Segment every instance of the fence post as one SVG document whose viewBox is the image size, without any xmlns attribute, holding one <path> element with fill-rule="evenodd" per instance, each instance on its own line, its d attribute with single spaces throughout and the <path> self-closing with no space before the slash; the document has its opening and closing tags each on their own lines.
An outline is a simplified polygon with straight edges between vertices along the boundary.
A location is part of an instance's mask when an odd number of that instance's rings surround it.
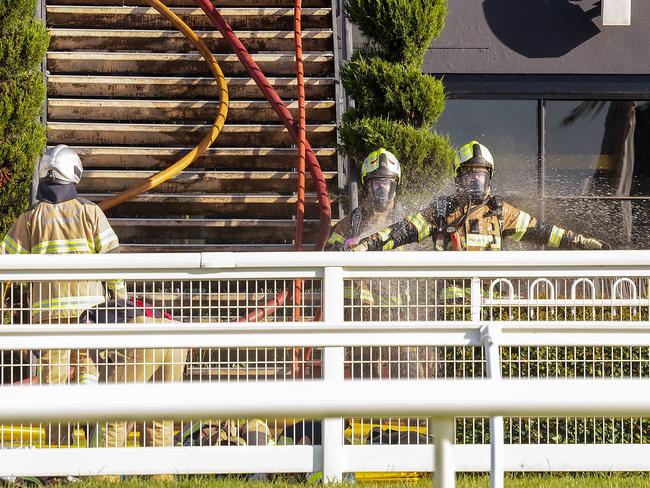
<svg viewBox="0 0 650 488">
<path fill-rule="evenodd" d="M 341 454 L 343 443 L 343 418 L 328 418 L 323 420 L 322 438 L 323 448 L 323 483 L 337 483 L 342 481 Z M 325 321 L 332 323 L 342 323 L 344 319 L 343 308 L 344 303 L 343 282 L 343 271 L 341 267 L 326 267 L 324 271 L 322 290 L 323 290 L 323 317 Z M 332 390 L 333 383 L 344 381 L 344 347 L 325 347 L 323 353 L 323 379 L 328 386 L 324 394 L 335 394 Z"/>
<path fill-rule="evenodd" d="M 490 488 L 504 488 L 504 454 L 503 445 L 504 429 L 502 416 L 495 416 L 490 418 L 490 449 L 491 457 Z M 488 377 L 493 380 L 501 380 L 501 368 L 499 342 L 498 337 L 501 326 L 497 323 L 492 322 L 480 326 L 481 340 L 485 353 Z M 479 278 L 473 278 L 471 288 L 472 322 L 478 324 L 482 323 L 481 311 L 482 295 L 481 282 Z"/>
<path fill-rule="evenodd" d="M 434 437 L 434 469 L 433 484 L 434 488 L 455 488 L 456 474 L 454 454 L 455 426 L 455 421 L 453 417 L 450 418 L 431 418 L 432 430 Z"/>
</svg>

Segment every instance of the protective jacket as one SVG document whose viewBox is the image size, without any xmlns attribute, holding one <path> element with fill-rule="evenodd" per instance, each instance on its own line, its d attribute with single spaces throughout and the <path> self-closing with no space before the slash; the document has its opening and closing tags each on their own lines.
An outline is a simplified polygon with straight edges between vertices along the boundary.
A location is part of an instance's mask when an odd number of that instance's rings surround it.
<svg viewBox="0 0 650 488">
<path fill-rule="evenodd" d="M 386 225 L 394 219 L 396 209 L 394 204 L 385 211 L 380 213 L 373 210 L 367 204 L 362 204 L 341 220 L 335 227 L 325 247 L 325 251 L 343 251 L 345 240 L 361 236 L 368 232 Z M 393 305 L 402 303 L 405 299 L 399 294 L 393 293 L 389 296 L 382 297 L 374 291 L 371 283 L 366 280 L 353 280 L 353 282 L 347 285 L 344 289 L 345 298 L 354 304 L 371 305 L 383 303 Z"/>
<path fill-rule="evenodd" d="M 502 238 L 508 237 L 516 241 L 526 241 L 552 248 L 570 248 L 575 247 L 573 232 L 556 226 L 543 223 L 521 210 L 504 201 L 499 196 L 489 196 L 480 204 L 472 204 L 460 197 L 440 197 L 422 210 L 368 237 L 364 240 L 368 245 L 368 250 L 372 251 L 392 249 L 433 237 L 436 250 L 460 250 L 481 251 L 486 250 L 497 251 L 502 249 Z"/>
<path fill-rule="evenodd" d="M 106 253 L 118 247 L 118 239 L 101 209 L 92 202 L 77 197 L 73 185 L 41 185 L 39 195 L 47 195 L 48 201 L 40 201 L 20 216 L 0 243 L 0 254 L 85 254 Z M 106 294 L 101 281 L 79 281 L 34 282 L 31 286 L 31 304 L 34 320 L 40 322 L 79 317 L 85 311 L 106 301 Z M 122 290 L 124 285 L 120 279 L 106 284 L 113 292 Z"/>
<path fill-rule="evenodd" d="M 355 237 L 359 237 L 374 229 L 383 227 L 393 220 L 395 210 L 395 206 L 393 205 L 383 212 L 376 212 L 369 208 L 369 205 L 362 204 L 347 215 L 335 226 L 325 246 L 325 251 L 343 251 L 345 240 Z"/>
</svg>

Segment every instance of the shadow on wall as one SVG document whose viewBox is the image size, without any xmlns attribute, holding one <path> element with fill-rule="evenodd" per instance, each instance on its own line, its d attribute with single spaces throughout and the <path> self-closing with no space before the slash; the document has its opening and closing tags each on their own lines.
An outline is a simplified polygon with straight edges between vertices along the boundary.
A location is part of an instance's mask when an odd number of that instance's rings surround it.
<svg viewBox="0 0 650 488">
<path fill-rule="evenodd" d="M 484 0 L 483 8 L 488 25 L 499 40 L 512 50 L 528 58 L 553 58 L 563 56 L 601 31 L 592 20 L 601 14 L 601 0 Z"/>
</svg>

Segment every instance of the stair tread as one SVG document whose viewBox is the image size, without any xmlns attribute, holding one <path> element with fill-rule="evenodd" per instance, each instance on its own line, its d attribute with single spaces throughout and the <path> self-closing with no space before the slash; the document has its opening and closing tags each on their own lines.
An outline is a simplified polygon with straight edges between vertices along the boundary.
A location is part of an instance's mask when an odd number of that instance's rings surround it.
<svg viewBox="0 0 650 488">
<path fill-rule="evenodd" d="M 168 60 L 172 61 L 181 60 L 198 60 L 203 61 L 202 55 L 197 53 L 164 53 L 142 52 L 116 52 L 94 51 L 56 51 L 48 53 L 48 58 L 53 59 L 83 59 L 118 60 L 123 59 L 140 61 L 155 60 Z M 295 55 L 287 53 L 255 53 L 251 55 L 255 61 L 268 60 L 272 61 L 287 60 L 295 60 Z M 306 53 L 303 57 L 304 61 L 330 61 L 334 56 L 332 53 L 324 51 Z M 217 53 L 213 55 L 218 62 L 229 62 L 239 61 L 235 54 Z"/>
<path fill-rule="evenodd" d="M 87 122 L 94 121 L 127 121 L 131 123 L 152 123 L 173 121 L 177 123 L 212 123 L 221 103 L 216 100 L 179 100 L 93 99 L 89 100 L 60 98 L 50 100 L 47 108 L 48 120 L 53 121 Z M 249 101 L 233 101 L 229 103 L 228 114 L 228 123 L 241 124 L 279 122 L 279 117 L 270 104 L 265 101 Z M 335 101 L 314 100 L 306 102 L 306 115 L 308 123 L 330 122 L 335 116 Z M 285 104 L 295 117 L 298 115 L 298 102 L 289 102 Z"/>
<path fill-rule="evenodd" d="M 51 28 L 50 33 L 50 52 L 65 51 L 81 46 L 78 50 L 89 51 L 98 50 L 114 52 L 189 52 L 197 50 L 182 33 L 174 30 L 104 29 L 74 28 Z M 266 31 L 254 30 L 239 30 L 235 33 L 251 52 L 294 52 L 294 38 L 293 31 L 281 30 Z M 331 49 L 334 32 L 330 29 L 305 29 L 302 34 L 304 53 Z M 204 31 L 195 31 L 213 53 L 233 51 L 219 31 Z"/>
<path fill-rule="evenodd" d="M 97 107 L 108 106 L 143 107 L 162 108 L 166 108 L 178 106 L 186 106 L 194 108 L 207 105 L 212 106 L 219 106 L 218 100 L 158 100 L 126 99 L 89 99 L 67 98 L 52 98 L 48 101 L 48 105 L 61 106 Z M 258 108 L 271 106 L 266 100 L 231 100 L 229 103 L 229 108 L 240 108 L 251 107 Z M 305 103 L 307 108 L 317 109 L 322 107 L 329 108 L 335 106 L 334 100 L 310 100 Z M 285 103 L 290 109 L 298 106 L 298 101 L 289 101 Z"/>
<path fill-rule="evenodd" d="M 203 201 L 253 203 L 294 203 L 298 200 L 296 196 L 273 194 L 240 194 L 236 193 L 230 194 L 198 194 L 176 193 L 159 193 L 149 192 L 137 196 L 130 200 L 135 202 L 158 201 Z M 113 193 L 79 193 L 79 196 L 94 201 L 98 201 L 113 196 Z M 317 198 L 315 193 L 306 193 L 305 199 L 314 201 Z"/>
<path fill-rule="evenodd" d="M 136 7 L 138 6 L 102 5 L 55 5 L 49 4 L 45 7 L 47 13 L 65 13 L 71 15 L 77 13 L 116 13 L 122 15 L 131 15 L 135 14 L 144 15 L 160 15 L 157 10 L 149 6 Z M 235 15 L 254 17 L 264 16 L 277 13 L 293 17 L 294 12 L 292 7 L 219 7 L 219 13 L 224 17 Z M 309 17 L 317 15 L 330 15 L 333 10 L 329 7 L 306 7 L 301 10 L 304 17 Z M 206 14 L 198 7 L 178 7 L 173 10 L 177 15 L 194 15 L 202 17 Z"/>
<path fill-rule="evenodd" d="M 45 7 L 47 12 L 60 12 L 72 14 L 77 13 L 106 13 L 115 12 L 121 14 L 130 14 L 134 13 L 156 15 L 160 15 L 155 9 L 149 6 L 99 6 L 77 5 L 55 5 L 49 4 Z M 294 16 L 294 9 L 290 7 L 249 7 L 241 6 L 239 7 L 220 7 L 219 11 L 224 18 L 230 15 L 259 16 L 263 16 L 278 12 L 284 15 Z M 307 7 L 302 9 L 302 16 L 331 15 L 331 7 Z M 178 7 L 173 10 L 178 15 L 189 15 L 206 16 L 201 8 L 195 6 L 193 7 Z"/>
<path fill-rule="evenodd" d="M 137 147 L 115 146 L 73 146 L 80 156 L 86 169 L 97 168 L 114 169 L 118 168 L 151 169 L 161 169 L 167 167 L 192 149 L 191 147 Z M 261 168 L 271 170 L 286 170 L 294 168 L 296 159 L 296 148 L 263 148 L 255 147 L 231 148 L 209 148 L 194 164 L 206 169 L 216 169 L 227 170 L 252 168 L 256 169 Z M 335 147 L 313 149 L 323 170 L 336 170 L 337 164 L 336 158 L 337 152 Z"/>
<path fill-rule="evenodd" d="M 276 227 L 295 227 L 296 222 L 292 219 L 218 219 L 214 218 L 204 219 L 175 219 L 171 218 L 167 219 L 163 218 L 123 218 L 118 217 L 109 219 L 112 225 L 122 226 L 131 225 L 135 225 L 149 227 L 159 227 L 163 226 L 174 227 L 201 227 L 205 226 L 210 227 L 244 227 L 253 226 Z M 305 219 L 305 224 L 316 224 L 320 221 L 316 219 Z"/>
<path fill-rule="evenodd" d="M 154 29 L 148 30 L 118 29 L 67 28 L 54 27 L 49 29 L 51 36 L 67 35 L 76 36 L 83 38 L 88 37 L 103 37 L 107 36 L 124 37 L 140 37 L 155 38 L 162 37 L 185 38 L 184 34 L 175 30 Z M 240 40 L 250 38 L 259 38 L 270 39 L 278 37 L 284 37 L 293 40 L 294 36 L 293 31 L 281 30 L 267 30 L 263 31 L 255 30 L 237 30 L 235 33 Z M 304 29 L 302 32 L 302 38 L 331 38 L 333 34 L 332 29 Z M 223 38 L 222 34 L 218 31 L 205 30 L 196 29 L 195 33 L 204 40 L 207 38 Z"/>
<path fill-rule="evenodd" d="M 61 122 L 52 122 L 47 125 L 55 129 L 60 127 L 81 130 L 91 128 L 98 129 L 121 129 L 134 132 L 143 131 L 172 131 L 181 128 L 193 129 L 208 128 L 208 124 L 125 124 L 105 122 L 99 123 Z M 242 130 L 273 131 L 286 130 L 284 126 L 280 124 L 252 124 L 226 124 L 221 131 L 226 132 L 238 132 Z M 336 129 L 336 124 L 307 124 L 307 130 L 310 132 L 330 132 Z"/>
<path fill-rule="evenodd" d="M 211 72 L 200 53 L 133 52 L 79 51 L 50 51 L 46 60 L 49 73 L 72 74 L 148 75 L 155 74 L 167 75 L 174 74 L 193 74 L 199 76 L 208 76 Z M 264 52 L 251 54 L 252 58 L 264 72 L 274 76 L 288 76 L 295 73 L 295 56 L 289 53 Z M 327 76 L 334 74 L 334 54 L 326 51 L 308 53 L 303 56 L 304 66 L 306 76 Z M 214 56 L 226 76 L 245 76 L 246 70 L 235 54 L 221 53 Z"/>
<path fill-rule="evenodd" d="M 295 250 L 293 244 L 247 244 L 171 244 L 167 245 L 153 244 L 128 244 L 119 247 L 130 252 L 155 253 L 178 252 L 286 252 Z M 314 245 L 304 245 L 304 251 L 309 251 L 314 249 Z"/>
<path fill-rule="evenodd" d="M 148 6 L 147 0 L 48 0 L 48 5 L 83 5 L 87 6 L 91 5 L 120 6 Z M 253 7 L 257 6 L 268 7 L 293 7 L 295 0 L 218 0 L 214 2 L 219 8 L 228 7 Z M 165 0 L 165 4 L 170 7 L 183 7 L 181 6 L 195 7 L 196 3 L 192 0 Z M 306 7 L 325 7 L 331 5 L 330 0 L 304 0 L 302 4 Z"/>
<path fill-rule="evenodd" d="M 178 83 L 197 84 L 211 84 L 216 83 L 214 78 L 198 76 L 134 76 L 88 75 L 62 74 L 49 74 L 48 81 L 64 82 L 67 81 L 72 82 L 87 81 L 93 83 L 104 83 L 109 84 L 120 83 L 133 83 L 178 84 Z M 297 85 L 295 77 L 281 76 L 267 77 L 267 79 L 272 85 L 277 84 L 286 84 Z M 309 77 L 305 77 L 305 84 L 334 84 L 333 77 L 324 77 L 313 76 Z M 250 77 L 225 77 L 228 84 L 253 84 L 255 83 Z"/>
<path fill-rule="evenodd" d="M 265 180 L 278 178 L 283 179 L 291 179 L 299 177 L 297 172 L 259 171 L 211 171 L 187 169 L 178 174 L 175 178 L 187 178 L 197 176 L 202 178 L 225 179 L 254 179 Z M 145 178 L 157 174 L 157 171 L 130 170 L 126 169 L 120 170 L 102 170 L 90 169 L 83 172 L 83 178 L 117 178 L 122 179 Z M 336 171 L 323 171 L 323 175 L 327 180 L 336 177 Z M 309 173 L 305 177 L 310 178 Z"/>
<path fill-rule="evenodd" d="M 171 25 L 167 19 L 149 6 L 104 6 L 70 5 L 47 5 L 46 10 L 46 19 L 48 27 L 130 28 L 139 29 L 166 28 Z M 218 10 L 234 30 L 246 29 L 251 30 L 276 30 L 280 27 L 289 30 L 293 25 L 294 9 L 289 7 L 263 7 L 223 7 Z M 216 30 L 211 21 L 199 7 L 174 7 L 174 13 L 194 29 L 203 29 Z M 310 28 L 331 26 L 332 7 L 308 7 L 302 9 L 304 28 Z"/>
<path fill-rule="evenodd" d="M 58 97 L 75 97 L 84 96 L 84 98 L 99 97 L 105 99 L 105 97 L 128 99 L 194 99 L 198 97 L 209 100 L 217 100 L 218 96 L 216 81 L 209 77 L 183 76 L 174 77 L 164 76 L 146 76 L 134 74 L 128 76 L 98 75 L 50 74 L 47 79 L 49 100 L 54 100 Z M 264 100 L 264 95 L 250 77 L 225 77 L 228 84 L 231 100 Z M 306 95 L 308 100 L 325 99 L 333 100 L 335 94 L 335 81 L 333 77 L 324 77 L 314 76 L 305 78 Z M 296 77 L 267 77 L 269 82 L 283 99 L 297 99 L 298 94 Z"/>
</svg>

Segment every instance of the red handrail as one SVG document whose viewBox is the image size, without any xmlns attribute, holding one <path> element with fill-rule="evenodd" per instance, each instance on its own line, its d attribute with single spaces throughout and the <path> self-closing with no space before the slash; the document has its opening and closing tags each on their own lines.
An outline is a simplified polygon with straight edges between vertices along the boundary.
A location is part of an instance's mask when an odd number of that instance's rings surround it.
<svg viewBox="0 0 650 488">
<path fill-rule="evenodd" d="M 257 64 L 253 59 L 227 22 L 217 10 L 210 0 L 193 0 L 203 10 L 217 28 L 234 51 L 240 61 L 245 67 L 248 73 L 256 83 L 280 118 L 295 142 L 299 145 L 299 131 L 289 110 L 272 87 Z M 316 246 L 316 250 L 322 250 L 329 236 L 331 224 L 331 208 L 325 180 L 317 159 L 308 141 L 305 140 L 306 161 L 309 166 L 310 173 L 317 193 L 320 209 L 320 227 Z"/>
</svg>

